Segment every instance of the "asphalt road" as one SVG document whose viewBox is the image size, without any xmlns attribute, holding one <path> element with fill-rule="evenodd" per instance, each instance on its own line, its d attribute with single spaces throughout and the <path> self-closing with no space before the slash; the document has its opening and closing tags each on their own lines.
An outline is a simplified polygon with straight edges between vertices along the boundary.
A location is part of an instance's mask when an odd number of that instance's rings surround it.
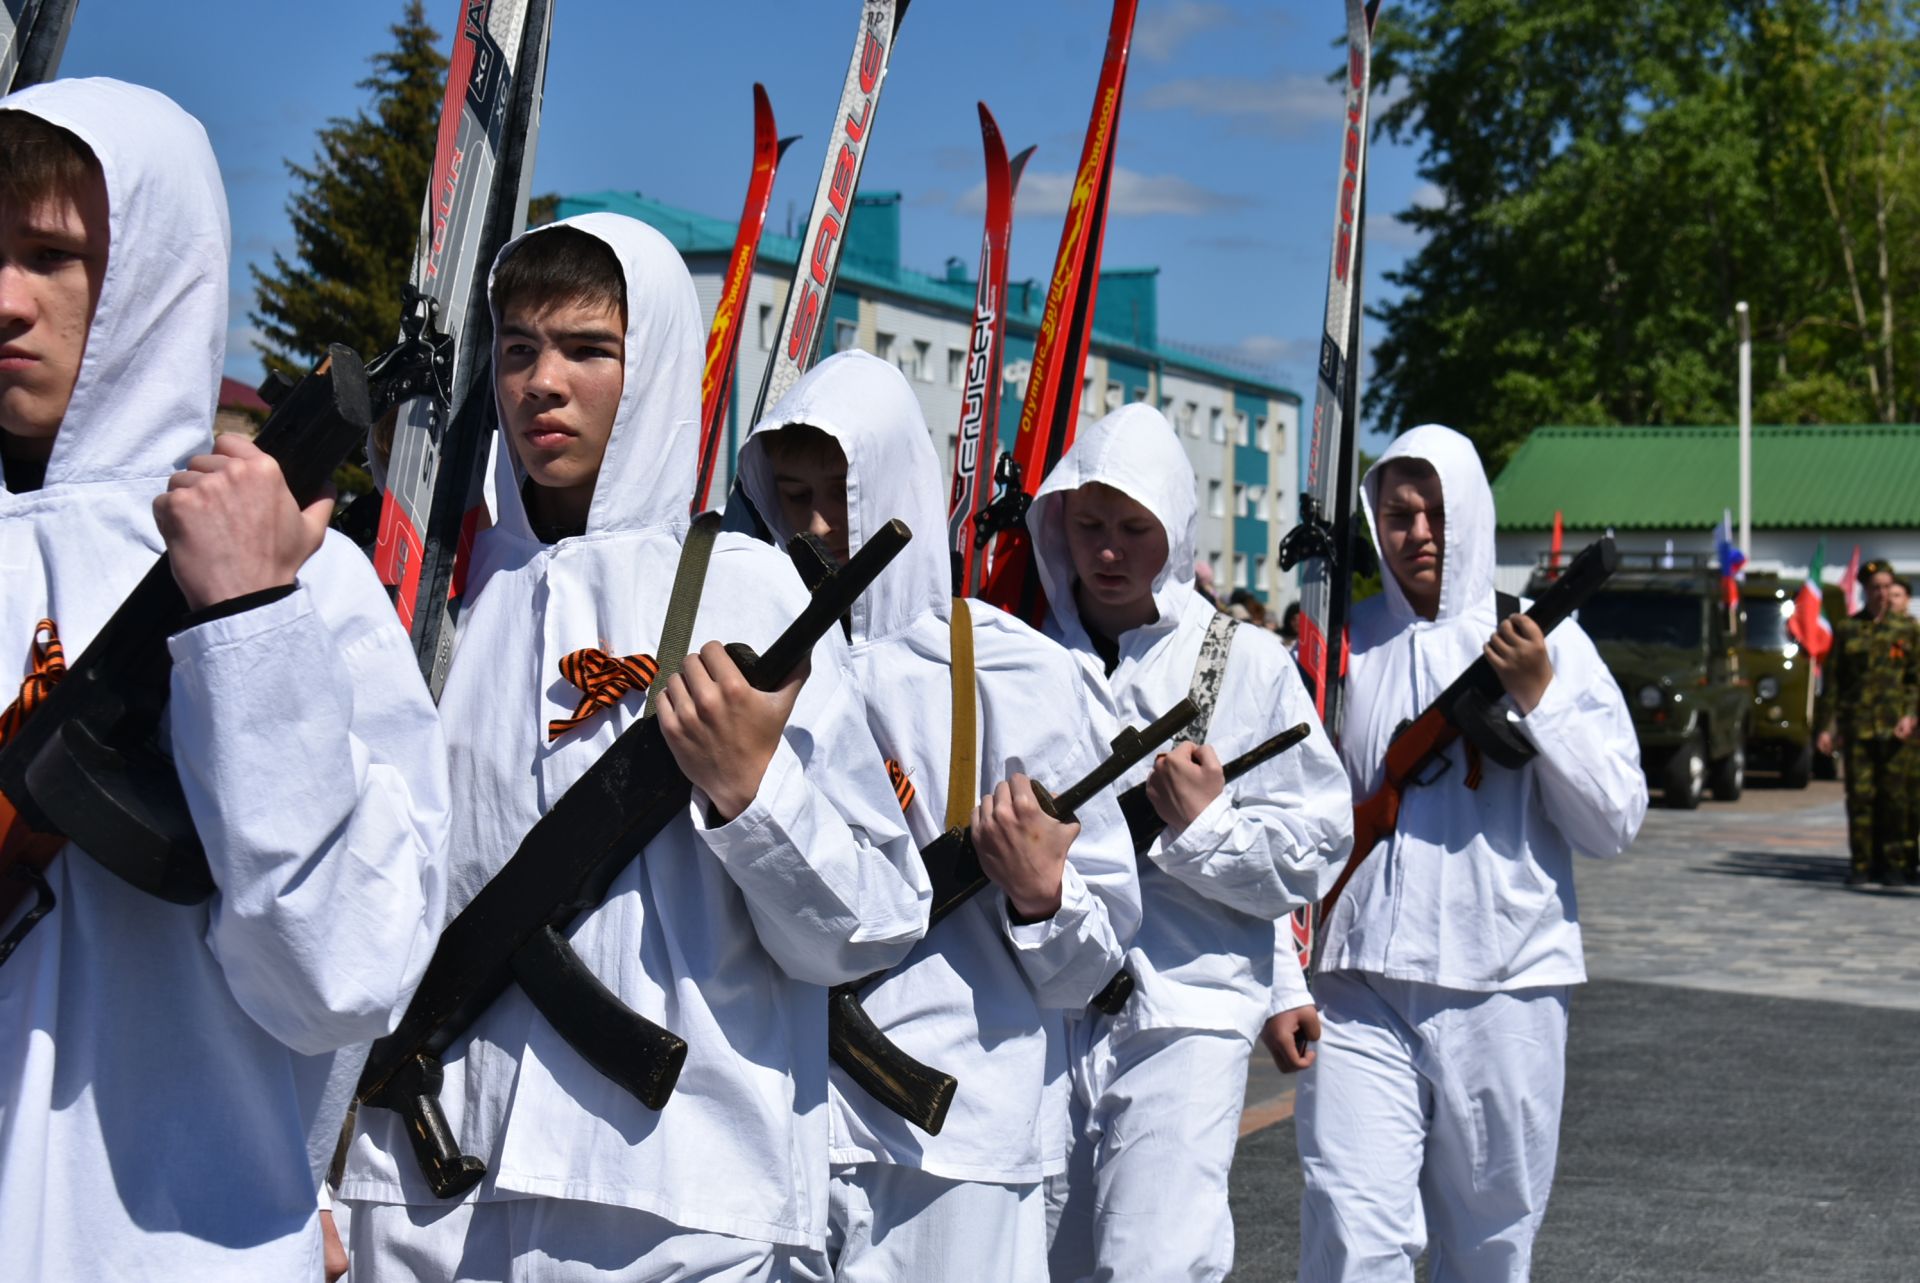
<svg viewBox="0 0 1920 1283">
<path fill-rule="evenodd" d="M 1789 1279 L 1815 1283 L 1920 1283 L 1920 892 L 1847 891 L 1839 786 L 1818 784 L 1803 793 L 1755 790 L 1740 805 L 1707 805 L 1692 813 L 1654 809 L 1633 849 L 1616 862 L 1583 862 L 1576 872 L 1591 983 L 1576 990 L 1571 1005 L 1567 1099 L 1554 1195 L 1536 1248 L 1534 1278 L 1545 1283 L 1681 1283 Z M 1257 1062 L 1233 1178 L 1237 1280 L 1295 1280 L 1300 1186 L 1287 1081 Z"/>
</svg>

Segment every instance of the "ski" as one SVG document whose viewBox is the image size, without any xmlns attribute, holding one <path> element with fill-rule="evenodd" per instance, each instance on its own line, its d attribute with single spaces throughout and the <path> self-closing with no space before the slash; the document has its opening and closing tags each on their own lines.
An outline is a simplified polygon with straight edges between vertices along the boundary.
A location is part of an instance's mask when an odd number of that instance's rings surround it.
<svg viewBox="0 0 1920 1283">
<path fill-rule="evenodd" d="M 968 350 L 962 408 L 954 454 L 954 469 L 949 508 L 949 543 L 955 559 L 955 594 L 970 597 L 979 590 L 982 561 L 974 527 L 992 486 L 986 462 L 998 452 L 1006 284 L 1013 204 L 1021 174 L 1035 149 L 1030 146 L 1009 161 L 1003 137 L 987 105 L 978 103 L 986 166 L 986 208 L 974 313 Z"/>
<path fill-rule="evenodd" d="M 853 204 L 889 62 L 909 0 L 862 0 L 861 19 L 833 133 L 829 137 L 826 155 L 778 333 L 754 408 L 755 421 L 799 379 L 813 363 L 836 279 L 843 234 Z"/>
<path fill-rule="evenodd" d="M 1381 0 L 1347 0 L 1348 54 L 1338 196 L 1305 484 L 1300 495 L 1299 521 L 1278 546 L 1281 569 L 1301 568 L 1298 658 L 1328 736 L 1338 743 L 1343 707 L 1341 686 L 1346 666 L 1346 626 L 1351 594 L 1354 550 L 1353 505 L 1356 483 L 1365 163 L 1368 140 L 1372 36 Z M 1313 944 L 1313 917 L 1304 908 L 1293 915 L 1292 930 L 1303 968 L 1309 967 Z"/>
<path fill-rule="evenodd" d="M 1104 61 L 1036 342 L 1014 447 L 996 465 L 995 480 L 1003 489 L 975 523 L 994 542 L 981 597 L 1037 626 L 1043 611 L 1024 520 L 1026 508 L 1048 472 L 1071 445 L 1078 422 L 1081 383 L 1090 345 L 1116 136 L 1138 0 L 1115 0 Z"/>
<path fill-rule="evenodd" d="M 780 159 L 797 137 L 777 138 L 772 108 L 763 84 L 754 84 L 754 162 L 744 206 L 708 338 L 702 388 L 702 429 L 696 485 L 690 511 L 696 515 L 705 509 L 731 396 L 740 332 L 739 317 L 749 288 Z"/>
<path fill-rule="evenodd" d="M 493 423 L 490 359 L 492 324 L 483 282 L 499 249 L 525 226 L 552 14 L 550 0 L 461 0 L 430 185 L 423 207 L 412 280 L 441 348 L 433 391 L 401 406 L 386 458 L 375 463 L 385 491 L 374 566 L 391 591 L 431 689 L 437 698 L 450 659 L 464 558 L 484 513 L 482 491 Z"/>
<path fill-rule="evenodd" d="M 56 74 L 79 0 L 5 0 L 0 6 L 0 95 L 52 79 Z"/>
</svg>

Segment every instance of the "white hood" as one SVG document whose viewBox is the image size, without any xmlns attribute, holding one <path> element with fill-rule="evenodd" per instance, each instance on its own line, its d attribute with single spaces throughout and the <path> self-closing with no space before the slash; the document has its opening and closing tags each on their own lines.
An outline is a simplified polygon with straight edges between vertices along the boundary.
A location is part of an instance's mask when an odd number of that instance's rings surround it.
<svg viewBox="0 0 1920 1283">
<path fill-rule="evenodd" d="M 790 425 L 807 424 L 835 438 L 847 459 L 848 551 L 856 554 L 875 530 L 897 517 L 914 533 L 910 543 L 854 605 L 851 615 L 852 641 L 856 645 L 894 635 L 931 610 L 943 623 L 950 615 L 951 564 L 946 544 L 946 497 L 940 482 L 940 468 L 918 401 L 904 375 L 891 364 L 865 352 L 851 351 L 832 356 L 804 375 L 755 426 L 741 452 L 738 468 L 747 494 L 783 546 L 795 534 L 782 520 L 772 469 L 765 452 L 766 434 Z M 863 470 L 883 481 L 862 485 Z"/>
<path fill-rule="evenodd" d="M 104 171 L 110 210 L 109 259 L 82 366 L 46 472 L 45 488 L 167 476 L 208 445 L 217 404 L 228 312 L 229 227 L 223 185 L 206 134 L 199 122 L 159 92 L 109 79 L 78 79 L 41 84 L 0 99 L 0 110 L 22 110 L 69 131 L 88 145 Z M 138 254 L 121 253 L 123 246 L 138 246 Z"/>
<path fill-rule="evenodd" d="M 686 529 L 695 476 L 704 332 L 692 280 L 676 249 L 658 231 L 632 219 L 605 213 L 589 213 L 530 231 L 503 246 L 492 272 L 527 238 L 568 226 L 596 237 L 612 250 L 624 271 L 628 299 L 623 392 L 590 507 L 587 534 L 656 529 Z M 519 493 L 525 475 L 504 433 L 505 416 L 501 414 L 502 436 L 495 454 L 496 526 L 526 539 L 534 539 Z"/>
<path fill-rule="evenodd" d="M 1074 443 L 1044 481 L 1027 516 L 1041 579 L 1058 632 L 1071 648 L 1085 649 L 1086 639 L 1072 591 L 1076 578 L 1065 535 L 1064 506 L 1066 493 L 1096 481 L 1121 492 L 1148 508 L 1165 528 L 1169 549 L 1168 560 L 1151 584 L 1160 619 L 1143 627 L 1150 634 L 1174 629 L 1192 597 L 1196 525 L 1195 474 L 1174 429 L 1157 409 L 1135 402 L 1114 411 L 1078 434 Z"/>
<path fill-rule="evenodd" d="M 1423 460 L 1434 468 L 1441 482 L 1444 511 L 1441 596 L 1437 620 L 1455 619 L 1487 600 L 1495 591 L 1495 521 L 1491 490 L 1475 448 L 1468 438 L 1448 427 L 1428 423 L 1398 436 L 1364 477 L 1361 493 L 1368 530 L 1378 547 L 1377 509 L 1382 468 L 1393 459 Z M 1417 617 L 1390 570 L 1382 575 L 1391 618 L 1398 624 Z"/>
</svg>

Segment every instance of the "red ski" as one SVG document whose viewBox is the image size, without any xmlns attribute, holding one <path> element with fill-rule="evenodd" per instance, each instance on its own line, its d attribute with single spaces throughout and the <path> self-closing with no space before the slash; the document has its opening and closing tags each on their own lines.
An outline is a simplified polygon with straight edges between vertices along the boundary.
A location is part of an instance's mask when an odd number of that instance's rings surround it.
<svg viewBox="0 0 1920 1283">
<path fill-rule="evenodd" d="M 984 558 L 979 554 L 984 540 L 975 538 L 975 523 L 987 504 L 991 483 L 986 461 L 997 453 L 1001 397 L 1000 392 L 1008 255 L 1014 199 L 1022 171 L 1035 149 L 1027 148 L 1009 161 L 1002 135 L 985 102 L 978 104 L 986 162 L 986 217 L 979 263 L 975 306 L 966 367 L 962 409 L 954 455 L 954 472 L 950 499 L 949 540 L 955 559 L 955 592 L 966 597 L 978 593 Z"/>
<path fill-rule="evenodd" d="M 995 540 L 980 597 L 1037 625 L 1044 613 L 1024 522 L 1025 510 L 1048 472 L 1071 445 L 1077 425 L 1081 383 L 1090 344 L 1115 140 L 1138 0 L 1115 0 L 1104 62 L 1031 364 L 1015 447 L 997 465 L 995 479 L 1005 488 L 978 520 Z"/>
<path fill-rule="evenodd" d="M 730 400 L 740 332 L 739 318 L 752 276 L 779 162 L 797 136 L 777 139 L 773 112 L 764 86 L 754 84 L 754 164 L 736 238 L 709 334 L 702 385 L 702 429 L 697 477 L 690 511 L 697 516 L 706 506 Z"/>
</svg>

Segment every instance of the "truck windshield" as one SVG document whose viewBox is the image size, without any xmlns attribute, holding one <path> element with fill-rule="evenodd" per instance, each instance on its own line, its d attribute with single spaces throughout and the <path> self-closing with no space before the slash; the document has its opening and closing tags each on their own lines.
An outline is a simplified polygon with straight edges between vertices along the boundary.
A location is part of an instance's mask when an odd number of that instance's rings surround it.
<svg viewBox="0 0 1920 1283">
<path fill-rule="evenodd" d="M 1637 642 L 1691 649 L 1701 644 L 1703 613 L 1700 597 L 1674 593 L 1602 591 L 1589 600 L 1578 613 L 1578 623 L 1596 641 Z"/>
<path fill-rule="evenodd" d="M 1760 599 L 1747 601 L 1746 645 L 1753 648 L 1774 649 L 1797 644 L 1786 626 L 1793 616 L 1794 604 L 1792 600 Z"/>
</svg>

